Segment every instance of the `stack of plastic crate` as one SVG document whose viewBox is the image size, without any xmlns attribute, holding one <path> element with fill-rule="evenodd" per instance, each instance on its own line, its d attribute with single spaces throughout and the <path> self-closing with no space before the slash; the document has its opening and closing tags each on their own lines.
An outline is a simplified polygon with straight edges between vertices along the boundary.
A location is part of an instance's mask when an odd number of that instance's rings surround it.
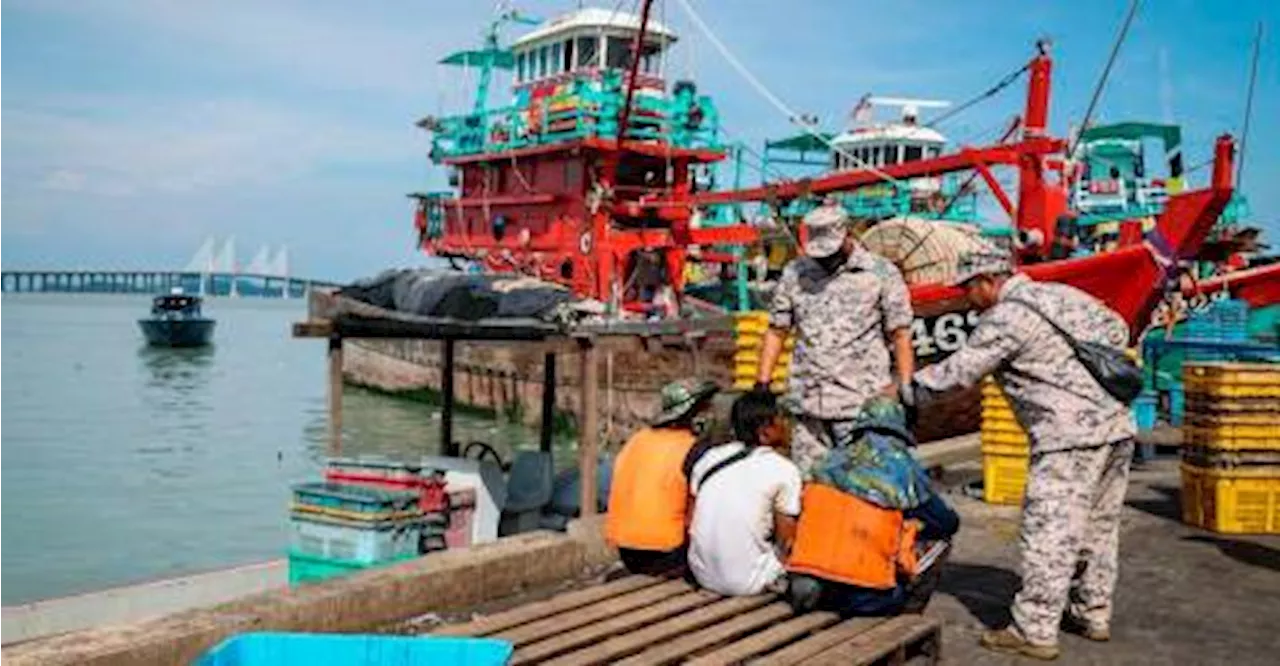
<svg viewBox="0 0 1280 666">
<path fill-rule="evenodd" d="M 995 382 L 988 378 L 983 383 L 981 391 L 981 429 L 980 434 L 983 463 L 983 484 L 985 501 L 994 504 L 1020 504 L 1025 489 L 1029 456 L 1029 437 L 1017 420 L 1007 398 Z"/>
<path fill-rule="evenodd" d="M 418 556 L 424 520 L 420 493 L 413 491 L 387 490 L 359 485 L 327 482 L 314 482 L 294 485 L 290 521 L 289 572 L 291 584 L 319 581 Z"/>
<path fill-rule="evenodd" d="M 734 387 L 739 390 L 747 390 L 753 387 L 757 379 L 764 335 L 768 328 L 768 313 L 764 311 L 750 311 L 735 314 Z M 794 336 L 788 336 L 784 343 L 784 347 L 772 374 L 772 389 L 776 392 L 782 392 L 786 385 L 791 358 L 795 343 Z"/>
<path fill-rule="evenodd" d="M 449 525 L 453 507 L 445 487 L 445 475 L 443 471 L 412 463 L 397 462 L 379 458 L 363 457 L 356 459 L 337 458 L 329 460 L 325 472 L 325 480 L 332 483 L 347 484 L 396 491 L 410 491 L 418 494 L 422 517 L 420 553 L 446 549 L 445 530 Z"/>
<path fill-rule="evenodd" d="M 1258 363 L 1200 362 L 1184 364 L 1183 380 L 1187 393 L 1187 423 L 1184 427 L 1184 444 L 1182 452 L 1182 514 L 1185 523 L 1224 533 L 1280 534 L 1280 363 Z"/>
</svg>

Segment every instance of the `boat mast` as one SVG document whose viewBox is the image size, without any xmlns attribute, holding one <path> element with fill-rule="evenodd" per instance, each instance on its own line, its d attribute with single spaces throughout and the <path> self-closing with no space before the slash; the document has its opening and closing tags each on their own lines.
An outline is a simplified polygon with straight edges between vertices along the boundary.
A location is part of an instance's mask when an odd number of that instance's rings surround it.
<svg viewBox="0 0 1280 666">
<path fill-rule="evenodd" d="M 649 15 L 652 5 L 652 0 L 643 0 L 640 18 L 639 28 L 632 46 L 632 57 L 629 67 L 629 77 L 626 84 L 624 103 L 620 113 L 618 125 L 618 144 L 621 146 L 625 136 L 635 89 L 637 85 L 637 80 Z"/>
</svg>

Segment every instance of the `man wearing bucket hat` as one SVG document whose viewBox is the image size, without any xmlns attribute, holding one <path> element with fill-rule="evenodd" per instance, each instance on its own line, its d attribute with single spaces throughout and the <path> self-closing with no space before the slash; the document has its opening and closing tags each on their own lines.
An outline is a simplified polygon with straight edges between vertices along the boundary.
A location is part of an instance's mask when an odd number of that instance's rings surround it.
<svg viewBox="0 0 1280 666">
<path fill-rule="evenodd" d="M 765 335 L 759 368 L 757 390 L 767 390 L 788 331 L 796 332 L 796 344 L 790 370 L 788 403 L 796 411 L 792 445 L 792 457 L 804 472 L 848 433 L 865 402 L 898 382 L 908 381 L 915 366 L 910 331 L 913 316 L 907 287 L 898 269 L 889 261 L 862 248 L 850 230 L 851 220 L 838 202 L 830 201 L 804 216 L 808 235 L 802 256 L 787 264 L 770 304 L 769 329 Z"/>
<path fill-rule="evenodd" d="M 718 388 L 712 381 L 685 379 L 665 385 L 661 392 L 661 410 L 650 426 L 633 434 L 618 454 L 613 471 L 606 521 L 606 537 L 608 542 L 619 550 L 620 558 L 630 572 L 677 577 L 686 573 L 689 502 L 688 470 L 690 454 L 698 440 L 697 422 L 710 408 Z"/>
<path fill-rule="evenodd" d="M 1080 341 L 1123 348 L 1130 335 L 1124 319 L 1090 295 L 1067 285 L 1037 282 L 1014 271 L 1008 253 L 991 246 L 962 255 L 953 284 L 964 288 L 969 302 L 984 314 L 964 345 L 949 357 L 914 374 L 914 383 L 903 388 L 903 400 L 919 407 L 939 393 L 975 385 L 990 373 L 1003 390 L 1030 441 L 1029 471 L 1020 530 L 1022 585 L 1013 603 L 1011 626 L 982 635 L 983 647 L 1047 660 L 1058 657 L 1058 631 L 1065 618 L 1068 628 L 1096 641 L 1108 641 L 1118 556 L 1119 516 L 1125 493 L 1136 427 L 1128 407 L 1112 396 L 1087 369 L 1075 350 Z"/>
</svg>

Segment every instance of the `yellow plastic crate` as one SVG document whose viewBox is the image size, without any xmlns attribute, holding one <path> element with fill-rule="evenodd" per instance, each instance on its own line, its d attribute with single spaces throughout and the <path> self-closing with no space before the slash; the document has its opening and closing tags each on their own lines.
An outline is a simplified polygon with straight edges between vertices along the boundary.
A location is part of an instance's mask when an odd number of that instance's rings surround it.
<svg viewBox="0 0 1280 666">
<path fill-rule="evenodd" d="M 1007 456 L 1024 457 L 1029 457 L 1029 444 L 1015 444 L 999 442 L 990 442 L 984 440 L 981 444 L 981 452 L 985 454 L 990 454 Z"/>
<path fill-rule="evenodd" d="M 1022 454 L 984 453 L 983 461 L 984 500 L 991 504 L 1017 504 L 1021 503 L 1027 481 L 1028 455 Z"/>
<path fill-rule="evenodd" d="M 1213 449 L 1238 450 L 1280 450 L 1280 424 L 1268 425 L 1202 425 L 1194 423 L 1183 427 L 1190 445 Z"/>
<path fill-rule="evenodd" d="M 983 433 L 990 432 L 1011 433 L 1026 434 L 1025 430 L 1015 418 L 1010 418 L 987 415 L 983 415 L 981 422 L 981 430 Z"/>
<path fill-rule="evenodd" d="M 980 436 L 980 440 L 984 447 L 989 444 L 998 445 L 1009 445 L 1025 447 L 1029 446 L 1029 438 L 1025 432 L 1016 432 L 994 431 L 982 430 Z"/>
<path fill-rule="evenodd" d="M 1182 514 L 1185 523 L 1222 533 L 1241 534 L 1280 534 L 1280 466 L 1265 465 L 1223 469 L 1203 468 L 1183 463 L 1181 467 L 1182 481 Z"/>
<path fill-rule="evenodd" d="M 1258 363 L 1187 363 L 1183 369 L 1183 382 L 1187 393 L 1222 398 L 1280 398 L 1280 364 Z"/>
<path fill-rule="evenodd" d="M 1185 395 L 1186 414 L 1192 418 L 1205 415 L 1249 415 L 1256 418 L 1268 416 L 1274 420 L 1280 412 L 1280 398 L 1268 397 L 1226 397 L 1190 392 Z"/>
<path fill-rule="evenodd" d="M 993 406 L 983 405 L 981 411 L 981 416 L 984 421 L 990 419 L 1003 420 L 1017 422 L 1016 417 L 1011 407 L 1005 406 Z"/>
</svg>

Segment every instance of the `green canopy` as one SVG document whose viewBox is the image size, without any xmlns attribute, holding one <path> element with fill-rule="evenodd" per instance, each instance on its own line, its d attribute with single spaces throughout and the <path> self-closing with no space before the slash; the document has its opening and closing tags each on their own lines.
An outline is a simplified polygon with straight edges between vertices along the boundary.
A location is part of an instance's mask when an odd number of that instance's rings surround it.
<svg viewBox="0 0 1280 666">
<path fill-rule="evenodd" d="M 835 135 L 828 133 L 818 133 L 816 136 L 807 132 L 790 137 L 766 142 L 764 147 L 769 150 L 785 150 L 797 152 L 812 152 L 828 150 L 828 143 Z"/>
<path fill-rule="evenodd" d="M 1115 124 L 1094 126 L 1087 129 L 1081 133 L 1080 140 L 1087 142 L 1096 140 L 1107 139 L 1139 140 L 1148 137 L 1159 137 L 1168 148 L 1180 145 L 1181 135 L 1180 127 L 1175 125 L 1135 122 L 1126 122 Z"/>
<path fill-rule="evenodd" d="M 488 49 L 486 50 L 466 50 L 454 52 L 440 61 L 440 64 L 452 65 L 466 67 L 482 67 L 486 65 L 501 69 L 513 69 L 515 60 L 510 50 L 498 49 Z"/>
</svg>

